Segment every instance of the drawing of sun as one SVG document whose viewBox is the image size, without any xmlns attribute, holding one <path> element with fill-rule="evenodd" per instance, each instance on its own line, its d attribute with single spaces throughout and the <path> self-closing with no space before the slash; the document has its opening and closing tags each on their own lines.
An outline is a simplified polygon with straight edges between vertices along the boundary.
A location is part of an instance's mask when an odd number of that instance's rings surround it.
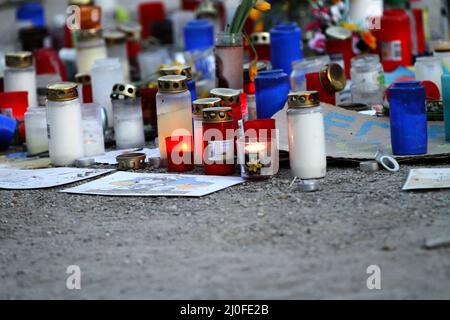
<svg viewBox="0 0 450 320">
<path fill-rule="evenodd" d="M 109 183 L 114 186 L 123 187 L 128 187 L 133 186 L 137 183 L 133 181 L 117 181 Z"/>
<path fill-rule="evenodd" d="M 189 190 L 197 188 L 204 188 L 209 186 L 209 184 L 177 184 L 174 186 L 178 189 L 187 190 Z"/>
</svg>

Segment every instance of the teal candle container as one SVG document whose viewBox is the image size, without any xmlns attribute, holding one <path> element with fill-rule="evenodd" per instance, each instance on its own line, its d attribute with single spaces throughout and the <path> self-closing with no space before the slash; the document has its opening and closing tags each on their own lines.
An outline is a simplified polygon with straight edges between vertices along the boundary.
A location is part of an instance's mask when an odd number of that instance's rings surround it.
<svg viewBox="0 0 450 320">
<path fill-rule="evenodd" d="M 450 141 L 450 73 L 445 73 L 441 76 L 442 88 L 442 92 L 444 108 L 444 119 L 445 133 L 445 137 L 446 141 Z"/>
</svg>

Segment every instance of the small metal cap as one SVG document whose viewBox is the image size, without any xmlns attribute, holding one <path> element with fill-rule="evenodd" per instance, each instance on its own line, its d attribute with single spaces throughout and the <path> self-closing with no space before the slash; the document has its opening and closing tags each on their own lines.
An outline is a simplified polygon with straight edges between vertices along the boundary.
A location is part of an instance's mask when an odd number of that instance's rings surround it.
<svg viewBox="0 0 450 320">
<path fill-rule="evenodd" d="M 288 95 L 288 104 L 289 108 L 304 108 L 315 107 L 320 106 L 319 92 L 317 91 L 300 91 L 296 92 L 293 92 Z"/>
<path fill-rule="evenodd" d="M 296 184 L 296 187 L 299 191 L 304 192 L 312 192 L 319 191 L 320 189 L 320 182 L 317 180 L 302 180 Z"/>
<path fill-rule="evenodd" d="M 31 52 L 23 51 L 25 52 L 19 52 L 7 53 L 5 56 L 5 63 L 7 67 L 20 68 L 27 68 L 32 66 L 33 64 L 33 56 Z"/>
<path fill-rule="evenodd" d="M 193 104 L 194 109 L 193 111 L 194 115 L 201 115 L 203 114 L 203 110 L 209 108 L 216 108 L 221 106 L 221 99 L 219 98 L 205 98 L 203 99 L 199 99 L 194 101 Z"/>
<path fill-rule="evenodd" d="M 77 40 L 80 42 L 95 40 L 99 40 L 103 38 L 102 37 L 103 33 L 101 29 L 82 29 L 78 31 L 77 36 Z"/>
<path fill-rule="evenodd" d="M 360 170 L 364 172 L 374 172 L 380 170 L 379 165 L 377 161 L 367 161 L 363 162 L 360 162 Z"/>
<path fill-rule="evenodd" d="M 75 75 L 75 79 L 78 84 L 87 85 L 85 86 L 91 85 L 91 75 L 86 73 L 79 73 Z"/>
<path fill-rule="evenodd" d="M 210 91 L 210 96 L 212 97 L 219 98 L 225 102 L 225 104 L 238 103 L 240 102 L 240 95 L 241 95 L 240 91 L 234 89 L 222 88 L 215 88 Z"/>
<path fill-rule="evenodd" d="M 145 168 L 145 164 L 146 156 L 144 153 L 130 153 L 126 154 L 123 154 L 116 157 L 116 159 L 118 163 L 118 170 L 122 171 L 133 170 L 138 170 L 143 169 Z"/>
<path fill-rule="evenodd" d="M 185 76 L 177 75 L 166 75 L 168 76 L 163 76 L 158 79 L 158 86 L 159 92 L 164 93 L 172 93 L 170 94 L 180 93 L 184 92 L 188 90 L 187 82 L 187 78 Z"/>
<path fill-rule="evenodd" d="M 112 89 L 112 94 L 111 92 L 110 98 L 114 100 L 125 99 L 135 99 L 139 97 L 139 92 L 138 88 L 133 85 L 129 84 L 115 84 Z"/>
<path fill-rule="evenodd" d="M 213 18 L 218 17 L 219 13 L 213 1 L 207 1 L 209 0 L 205 1 L 202 1 L 196 11 L 196 17 L 200 19 L 203 18 L 209 18 L 209 17 Z"/>
<path fill-rule="evenodd" d="M 270 33 L 268 32 L 254 32 L 256 33 L 252 33 L 250 37 L 254 45 L 270 45 Z"/>
<path fill-rule="evenodd" d="M 119 44 L 125 44 L 126 42 L 126 34 L 120 31 L 108 31 L 103 34 L 103 37 L 107 46 L 113 46 Z"/>
<path fill-rule="evenodd" d="M 184 76 L 188 79 L 186 80 L 191 80 L 192 78 L 192 71 L 190 66 L 176 66 L 162 67 L 160 70 L 160 76 L 175 75 L 180 75 Z"/>
<path fill-rule="evenodd" d="M 331 37 L 332 38 L 340 40 L 344 40 L 348 39 L 352 36 L 352 32 L 342 27 L 334 26 L 330 26 L 332 27 L 328 27 L 325 32 L 327 36 Z"/>
<path fill-rule="evenodd" d="M 78 85 L 77 83 L 67 82 L 56 82 L 58 83 L 51 84 L 47 86 L 47 100 L 52 101 L 61 102 L 74 100 L 78 98 L 78 93 L 77 89 Z"/>
<path fill-rule="evenodd" d="M 341 91 L 345 88 L 346 84 L 346 79 L 344 70 L 340 65 L 335 63 L 330 64 L 326 65 L 321 69 L 319 76 L 320 82 L 323 88 L 329 92 L 332 93 L 336 92 Z"/>
<path fill-rule="evenodd" d="M 233 116 L 232 109 L 228 107 L 214 107 L 216 108 L 211 108 L 203 109 L 203 123 L 217 123 L 232 122 L 234 118 Z"/>
</svg>

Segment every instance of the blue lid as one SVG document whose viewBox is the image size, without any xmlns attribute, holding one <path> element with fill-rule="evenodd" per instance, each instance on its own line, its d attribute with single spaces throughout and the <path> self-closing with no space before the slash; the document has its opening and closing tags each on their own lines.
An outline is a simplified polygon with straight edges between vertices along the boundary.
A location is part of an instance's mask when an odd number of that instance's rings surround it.
<svg viewBox="0 0 450 320">
<path fill-rule="evenodd" d="M 192 20 L 187 23 L 184 28 L 184 40 L 185 50 L 188 51 L 206 49 L 214 46 L 214 28 L 213 24 L 209 21 L 204 19 L 198 20 Z"/>
<path fill-rule="evenodd" d="M 275 69 L 271 70 L 259 71 L 257 76 L 256 79 L 260 79 L 265 78 L 263 79 L 272 78 L 274 79 L 282 77 L 286 77 L 288 76 L 284 71 L 283 69 Z"/>
<path fill-rule="evenodd" d="M 295 22 L 290 22 L 292 23 L 281 24 L 277 25 L 270 30 L 270 33 L 283 33 L 298 32 L 301 30 Z"/>
<path fill-rule="evenodd" d="M 14 119 L 4 116 L 0 114 L 0 148 L 3 149 L 8 148 L 13 138 L 16 129 L 17 123 Z"/>
<path fill-rule="evenodd" d="M 44 10 L 41 4 L 39 3 L 25 3 L 18 8 L 16 12 L 16 20 L 19 21 L 28 21 L 32 23 L 34 27 L 42 27 L 45 25 Z"/>
</svg>

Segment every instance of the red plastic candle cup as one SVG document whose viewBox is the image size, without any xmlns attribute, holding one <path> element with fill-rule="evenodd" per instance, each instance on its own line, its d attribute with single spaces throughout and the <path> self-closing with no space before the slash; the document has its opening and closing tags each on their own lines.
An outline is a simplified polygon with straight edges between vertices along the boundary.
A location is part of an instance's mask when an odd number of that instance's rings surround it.
<svg viewBox="0 0 450 320">
<path fill-rule="evenodd" d="M 250 120 L 244 123 L 245 136 L 251 139 L 256 139 L 256 141 L 271 140 L 273 131 L 276 129 L 276 124 L 275 119 L 259 119 L 255 120 Z"/>
<path fill-rule="evenodd" d="M 405 10 L 401 9 L 389 9 L 384 11 L 383 15 L 381 18 L 381 30 L 374 30 L 374 35 L 379 41 L 381 52 L 381 61 L 386 72 L 394 71 L 398 66 L 408 66 L 412 65 L 412 45 L 410 20 Z"/>
<path fill-rule="evenodd" d="M 35 62 L 36 68 L 36 75 L 49 74 L 59 74 L 63 81 L 67 81 L 67 72 L 66 68 L 55 50 L 51 48 L 44 48 L 42 49 L 38 49 L 34 51 L 34 56 L 36 63 Z"/>
<path fill-rule="evenodd" d="M 191 171 L 195 169 L 194 163 L 194 159 L 193 136 L 175 136 L 173 137 L 167 137 L 166 140 L 168 167 L 168 172 L 182 172 Z"/>
<path fill-rule="evenodd" d="M 350 79 L 351 61 L 353 54 L 353 47 L 352 38 L 344 40 L 332 39 L 326 39 L 326 53 L 330 55 L 335 54 L 342 54 L 343 56 L 345 68 L 345 74 L 347 79 Z"/>
<path fill-rule="evenodd" d="M 422 55 L 426 52 L 426 48 L 425 31 L 423 17 L 423 10 L 420 8 L 413 8 L 412 11 L 414 17 L 415 23 L 416 32 L 417 44 L 417 51 L 418 55 Z"/>
<path fill-rule="evenodd" d="M 306 81 L 306 86 L 308 91 L 318 91 L 320 95 L 320 101 L 334 105 L 336 104 L 336 93 L 334 92 L 330 92 L 323 88 L 323 87 L 320 81 L 320 77 L 319 73 L 310 73 L 305 75 Z"/>
<path fill-rule="evenodd" d="M 141 88 L 141 99 L 143 114 L 144 125 L 149 126 L 153 129 L 157 131 L 157 115 L 156 100 L 156 96 L 158 92 L 158 88 Z"/>
<path fill-rule="evenodd" d="M 142 27 L 142 38 L 147 39 L 151 34 L 151 28 L 153 23 L 161 21 L 165 19 L 165 8 L 163 2 L 146 2 L 139 4 L 138 9 L 140 23 Z"/>
</svg>

